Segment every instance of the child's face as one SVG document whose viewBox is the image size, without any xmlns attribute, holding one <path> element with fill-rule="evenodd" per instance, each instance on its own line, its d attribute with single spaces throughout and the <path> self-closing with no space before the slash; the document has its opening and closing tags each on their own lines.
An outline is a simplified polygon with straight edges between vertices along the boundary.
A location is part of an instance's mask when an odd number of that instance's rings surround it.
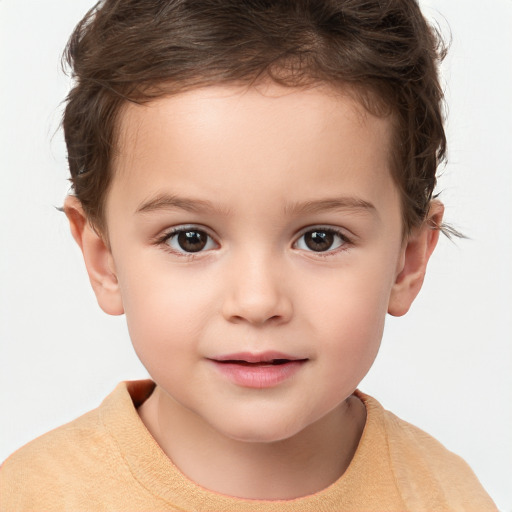
<svg viewBox="0 0 512 512">
<path fill-rule="evenodd" d="M 380 344 L 385 318 L 404 259 L 399 195 L 389 172 L 391 120 L 370 116 L 353 100 L 323 87 L 301 90 L 271 85 L 264 89 L 217 86 L 157 100 L 146 106 L 128 106 L 121 120 L 120 150 L 106 207 L 106 218 L 112 254 L 111 264 L 135 349 L 150 374 L 174 406 L 183 407 L 229 438 L 252 441 L 271 441 L 291 437 L 324 416 L 346 400 L 373 364 Z M 283 365 L 270 365 L 272 359 L 285 360 Z"/>
</svg>

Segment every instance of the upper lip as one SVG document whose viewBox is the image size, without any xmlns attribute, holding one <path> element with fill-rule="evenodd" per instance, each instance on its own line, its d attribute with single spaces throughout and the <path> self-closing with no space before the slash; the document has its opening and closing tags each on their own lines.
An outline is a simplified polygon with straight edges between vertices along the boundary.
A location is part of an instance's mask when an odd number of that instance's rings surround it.
<svg viewBox="0 0 512 512">
<path fill-rule="evenodd" d="M 303 361 L 308 359 L 294 356 L 280 352 L 274 351 L 259 352 L 261 353 L 245 352 L 235 353 L 217 356 L 208 359 L 218 362 L 232 362 L 261 363 L 271 363 L 277 361 Z"/>
</svg>

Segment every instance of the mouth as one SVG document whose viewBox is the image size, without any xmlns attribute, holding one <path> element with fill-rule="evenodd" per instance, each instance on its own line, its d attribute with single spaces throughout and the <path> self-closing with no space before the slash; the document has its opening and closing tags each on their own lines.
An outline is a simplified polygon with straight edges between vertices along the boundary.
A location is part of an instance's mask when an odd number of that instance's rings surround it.
<svg viewBox="0 0 512 512">
<path fill-rule="evenodd" d="M 217 356 L 218 357 L 211 358 L 211 360 L 222 364 L 223 363 L 235 364 L 247 366 L 277 366 L 293 362 L 305 361 L 308 359 L 295 357 L 287 354 L 276 352 L 252 353 L 247 352 L 245 353 L 240 353 Z"/>
<path fill-rule="evenodd" d="M 230 360 L 218 361 L 219 363 L 224 364 L 236 364 L 244 366 L 254 367 L 261 366 L 277 366 L 281 365 L 286 364 L 292 361 L 291 359 L 273 359 L 268 361 L 250 362 L 243 360 Z M 297 360 L 292 360 L 295 361 Z"/>
<path fill-rule="evenodd" d="M 297 373 L 304 365 L 308 359 L 275 352 L 267 352 L 263 353 L 242 353 L 223 355 L 208 359 L 223 376 L 233 383 L 241 387 L 262 389 L 276 386 L 289 379 Z"/>
</svg>

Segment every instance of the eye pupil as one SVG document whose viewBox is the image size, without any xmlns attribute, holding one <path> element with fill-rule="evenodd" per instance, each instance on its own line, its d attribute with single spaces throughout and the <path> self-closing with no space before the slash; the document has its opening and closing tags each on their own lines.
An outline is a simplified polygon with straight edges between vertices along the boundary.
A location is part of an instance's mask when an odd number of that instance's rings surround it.
<svg viewBox="0 0 512 512">
<path fill-rule="evenodd" d="M 312 231 L 305 234 L 304 239 L 305 243 L 309 249 L 318 252 L 322 252 L 330 249 L 333 244 L 334 240 L 334 234 L 327 231 Z"/>
<path fill-rule="evenodd" d="M 188 231 L 183 231 L 178 234 L 177 239 L 179 245 L 184 251 L 189 252 L 198 252 L 202 250 L 206 246 L 207 242 L 207 234 L 200 231 L 194 230 L 190 230 Z"/>
</svg>

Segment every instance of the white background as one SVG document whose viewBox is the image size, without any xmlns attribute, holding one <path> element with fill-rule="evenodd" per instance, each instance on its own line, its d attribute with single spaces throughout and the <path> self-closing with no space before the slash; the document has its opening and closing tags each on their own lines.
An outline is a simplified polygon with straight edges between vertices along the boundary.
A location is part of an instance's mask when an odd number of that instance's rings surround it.
<svg viewBox="0 0 512 512">
<path fill-rule="evenodd" d="M 502 511 L 512 512 L 512 133 L 512 0 L 433 0 L 422 2 L 426 14 L 437 19 L 446 35 L 450 26 L 453 40 L 450 55 L 442 69 L 450 109 L 448 126 L 449 161 L 439 185 L 447 210 L 447 219 L 472 239 L 454 244 L 443 238 L 430 265 L 425 287 L 407 317 L 389 320 L 379 358 L 361 387 L 398 415 L 424 429 L 467 460 Z M 146 374 L 132 351 L 123 317 L 107 317 L 96 304 L 78 251 L 69 235 L 65 217 L 53 207 L 59 206 L 68 190 L 63 134 L 58 130 L 61 106 L 70 83 L 60 70 L 60 55 L 73 27 L 93 2 L 86 0 L 1 0 L 0 5 L 0 247 L 0 461 L 29 440 L 97 406 L 120 380 L 143 378 Z"/>
</svg>

